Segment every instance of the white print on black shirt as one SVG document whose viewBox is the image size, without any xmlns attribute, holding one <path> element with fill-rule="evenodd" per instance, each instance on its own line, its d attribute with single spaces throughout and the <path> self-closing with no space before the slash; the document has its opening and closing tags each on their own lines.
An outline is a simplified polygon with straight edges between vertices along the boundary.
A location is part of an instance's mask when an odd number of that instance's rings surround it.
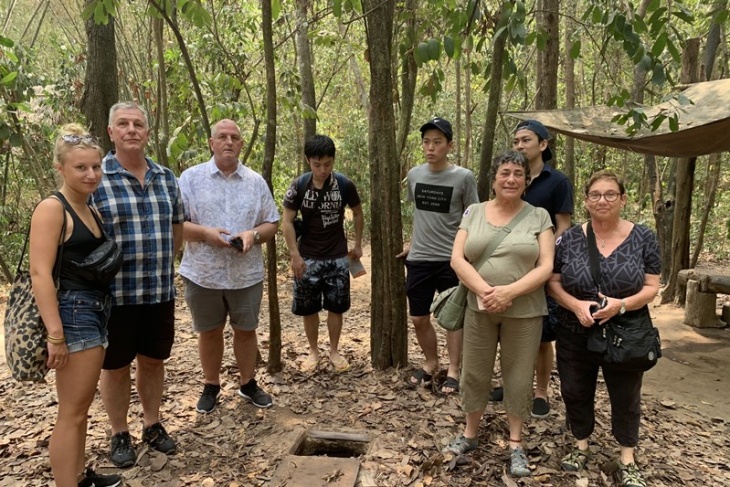
<svg viewBox="0 0 730 487">
<path fill-rule="evenodd" d="M 416 183 L 415 187 L 414 196 L 416 208 L 420 210 L 442 213 L 449 213 L 453 191 L 454 188 L 449 186 L 443 186 L 420 183 Z"/>
</svg>

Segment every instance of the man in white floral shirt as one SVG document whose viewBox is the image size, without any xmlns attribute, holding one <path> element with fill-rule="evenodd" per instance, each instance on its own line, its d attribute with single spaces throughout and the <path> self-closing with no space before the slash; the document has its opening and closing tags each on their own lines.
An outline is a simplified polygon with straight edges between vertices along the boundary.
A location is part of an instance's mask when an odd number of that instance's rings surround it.
<svg viewBox="0 0 730 487">
<path fill-rule="evenodd" d="M 239 395 L 259 408 L 267 408 L 273 405 L 271 397 L 259 387 L 254 377 L 258 348 L 256 331 L 263 292 L 264 270 L 261 245 L 273 237 L 278 229 L 279 214 L 269 188 L 261 175 L 241 164 L 238 159 L 243 143 L 239 127 L 231 120 L 224 119 L 215 124 L 209 143 L 214 156 L 209 161 L 185 170 L 179 180 L 185 211 L 185 222 L 183 228 L 185 251 L 179 271 L 185 282 L 185 298 L 192 315 L 194 330 L 199 333 L 199 353 L 204 376 L 204 389 L 195 409 L 202 413 L 212 412 L 215 408 L 221 388 L 219 375 L 224 349 L 224 327 L 227 317 L 233 330 L 233 347 L 239 370 L 240 380 Z"/>
</svg>

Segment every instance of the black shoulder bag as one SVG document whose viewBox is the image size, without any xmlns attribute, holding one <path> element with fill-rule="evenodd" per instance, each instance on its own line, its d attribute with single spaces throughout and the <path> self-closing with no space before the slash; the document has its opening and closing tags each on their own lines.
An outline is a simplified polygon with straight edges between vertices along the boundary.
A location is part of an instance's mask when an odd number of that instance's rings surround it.
<svg viewBox="0 0 730 487">
<path fill-rule="evenodd" d="M 606 322 L 603 326 L 595 324 L 590 329 L 587 342 L 587 350 L 603 354 L 603 360 L 614 368 L 622 368 L 627 370 L 644 371 L 651 369 L 662 355 L 661 350 L 661 342 L 658 329 L 653 326 L 648 308 L 645 304 L 641 309 L 626 312 L 622 315 L 616 315 Z M 589 221 L 587 227 L 588 252 L 592 278 L 600 293 L 600 274 L 599 253 L 594 232 Z"/>
</svg>

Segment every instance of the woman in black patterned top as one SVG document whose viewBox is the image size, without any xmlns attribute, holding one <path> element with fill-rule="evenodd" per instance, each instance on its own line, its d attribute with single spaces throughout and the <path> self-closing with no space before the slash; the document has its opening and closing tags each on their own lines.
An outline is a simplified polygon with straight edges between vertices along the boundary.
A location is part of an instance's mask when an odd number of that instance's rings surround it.
<svg viewBox="0 0 730 487">
<path fill-rule="evenodd" d="M 656 237 L 647 227 L 627 221 L 620 216 L 627 199 L 623 182 L 612 171 L 599 171 L 592 176 L 585 186 L 585 205 L 589 213 L 599 252 L 601 281 L 598 290 L 591 273 L 585 224 L 568 229 L 557 241 L 554 272 L 548 284 L 549 292 L 561 306 L 559 311 L 560 323 L 557 340 L 557 363 L 568 423 L 576 441 L 575 449 L 562 459 L 563 470 L 580 471 L 590 458 L 589 438 L 595 427 L 594 400 L 599 367 L 601 367 L 610 399 L 612 415 L 612 433 L 620 446 L 619 477 L 623 486 L 646 487 L 634 459 L 634 449 L 637 444 L 641 410 L 641 390 L 643 371 L 626 370 L 604 362 L 601 354 L 587 351 L 588 329 L 604 325 L 608 320 L 629 310 L 639 310 L 655 299 L 659 289 L 660 257 Z M 605 307 L 597 309 L 605 297 Z"/>
</svg>

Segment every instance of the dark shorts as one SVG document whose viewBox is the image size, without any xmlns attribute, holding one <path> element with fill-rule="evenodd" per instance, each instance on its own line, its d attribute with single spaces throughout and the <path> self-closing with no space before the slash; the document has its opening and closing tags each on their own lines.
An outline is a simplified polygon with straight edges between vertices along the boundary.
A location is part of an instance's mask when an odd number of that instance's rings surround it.
<svg viewBox="0 0 730 487">
<path fill-rule="evenodd" d="M 67 347 L 70 354 L 100 346 L 106 348 L 108 344 L 107 328 L 111 307 L 111 296 L 102 292 L 89 290 L 61 290 L 58 295 L 59 311 Z"/>
<path fill-rule="evenodd" d="M 546 298 L 548 310 L 548 315 L 543 317 L 543 324 L 541 341 L 542 343 L 555 341 L 557 337 L 557 328 L 559 323 L 558 316 L 558 312 L 559 304 L 550 296 L 546 294 Z"/>
<path fill-rule="evenodd" d="M 405 260 L 407 270 L 406 289 L 409 305 L 409 315 L 414 316 L 430 316 L 430 308 L 436 292 L 441 292 L 459 284 L 459 279 L 448 261 L 413 261 Z"/>
<path fill-rule="evenodd" d="M 227 317 L 229 317 L 231 327 L 243 331 L 252 331 L 257 329 L 259 321 L 259 314 L 263 293 L 263 281 L 249 287 L 240 289 L 211 289 L 203 287 L 183 277 L 185 284 L 185 299 L 192 316 L 193 330 L 197 332 L 205 332 L 214 330 L 224 325 Z"/>
<path fill-rule="evenodd" d="M 323 309 L 336 314 L 342 314 L 350 309 L 350 286 L 349 261 L 347 257 L 337 259 L 305 259 L 306 269 L 302 277 L 294 280 L 294 297 L 292 305 L 292 313 L 298 316 L 306 316 L 314 314 Z"/>
<path fill-rule="evenodd" d="M 163 360 L 169 358 L 174 340 L 174 312 L 175 306 L 174 299 L 166 302 L 154 304 L 113 306 L 108 324 L 109 338 L 109 345 L 106 352 L 103 369 L 110 370 L 118 369 L 129 365 L 138 354 L 154 359 Z"/>
</svg>

